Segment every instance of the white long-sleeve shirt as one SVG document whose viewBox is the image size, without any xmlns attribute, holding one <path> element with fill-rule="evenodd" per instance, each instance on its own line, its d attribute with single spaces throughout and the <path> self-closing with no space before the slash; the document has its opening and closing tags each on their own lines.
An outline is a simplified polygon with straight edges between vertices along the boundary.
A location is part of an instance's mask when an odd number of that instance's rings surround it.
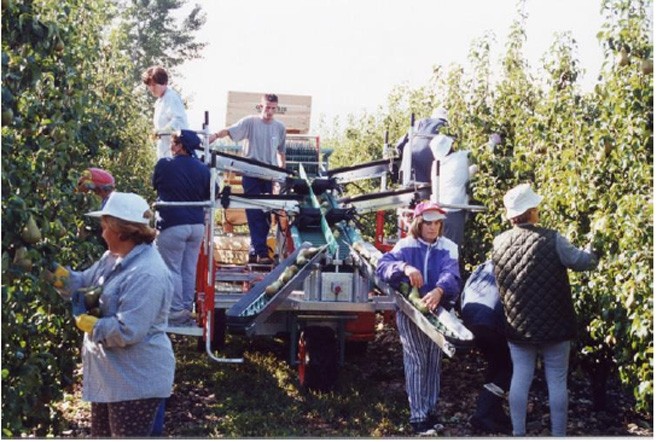
<svg viewBox="0 0 657 442">
<path fill-rule="evenodd" d="M 174 131 L 182 129 L 188 129 L 189 126 L 183 101 L 176 91 L 168 87 L 163 95 L 156 100 L 154 109 L 153 122 L 155 131 Z M 159 138 L 157 144 L 157 159 L 165 157 L 171 157 L 171 152 L 170 147 L 171 137 L 167 135 Z"/>
</svg>

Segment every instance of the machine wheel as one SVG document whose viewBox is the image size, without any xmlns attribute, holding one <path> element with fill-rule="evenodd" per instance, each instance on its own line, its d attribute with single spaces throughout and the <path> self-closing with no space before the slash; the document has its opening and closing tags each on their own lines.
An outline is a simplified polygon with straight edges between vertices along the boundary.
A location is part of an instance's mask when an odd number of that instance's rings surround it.
<svg viewBox="0 0 657 442">
<path fill-rule="evenodd" d="M 213 320 L 213 333 L 211 343 L 211 349 L 213 352 L 220 351 L 225 347 L 225 338 L 227 322 L 226 319 L 226 309 L 215 309 Z M 205 352 L 205 341 L 203 337 L 199 337 L 197 343 L 197 348 L 199 352 Z"/>
<path fill-rule="evenodd" d="M 311 326 L 303 329 L 300 335 L 298 346 L 298 372 L 299 382 L 302 387 L 308 389 L 315 389 L 321 391 L 329 391 L 334 387 L 337 377 L 339 368 L 338 359 L 338 349 L 337 340 L 334 332 L 330 327 Z"/>
</svg>

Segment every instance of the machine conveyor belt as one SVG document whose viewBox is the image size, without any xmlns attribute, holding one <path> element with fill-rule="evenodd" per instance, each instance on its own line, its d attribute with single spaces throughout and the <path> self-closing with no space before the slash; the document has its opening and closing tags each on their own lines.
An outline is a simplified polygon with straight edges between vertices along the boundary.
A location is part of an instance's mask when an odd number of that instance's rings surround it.
<svg viewBox="0 0 657 442">
<path fill-rule="evenodd" d="M 352 255 L 357 263 L 362 274 L 367 275 L 370 279 L 379 289 L 385 295 L 391 296 L 398 308 L 405 314 L 433 341 L 450 357 L 455 354 L 457 347 L 470 347 L 471 341 L 453 339 L 446 336 L 436 328 L 436 326 L 423 314 L 419 311 L 400 293 L 378 277 L 375 272 L 375 268 L 367 260 L 363 259 L 355 249 L 351 248 Z M 451 315 L 450 321 L 461 322 L 449 312 L 438 310 L 442 314 Z M 468 330 L 466 334 L 472 336 Z M 438 313 L 433 315 L 438 317 Z M 441 306 L 437 309 L 443 309 Z"/>
<path fill-rule="evenodd" d="M 312 267 L 322 256 L 325 246 L 319 249 L 303 266 L 299 268 L 295 275 L 274 294 L 270 296 L 265 293 L 265 289 L 277 279 L 290 266 L 296 263 L 297 258 L 300 252 L 313 246 L 310 242 L 305 242 L 290 255 L 281 262 L 263 279 L 252 287 L 243 297 L 226 312 L 228 331 L 238 334 L 243 333 L 249 334 L 257 325 L 263 323 L 292 292 L 309 274 Z"/>
</svg>

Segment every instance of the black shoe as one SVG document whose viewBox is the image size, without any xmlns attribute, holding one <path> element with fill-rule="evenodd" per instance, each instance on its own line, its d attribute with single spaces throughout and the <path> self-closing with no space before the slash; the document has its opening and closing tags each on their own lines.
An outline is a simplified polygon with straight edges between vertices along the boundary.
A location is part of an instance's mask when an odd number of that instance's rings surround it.
<svg viewBox="0 0 657 442">
<path fill-rule="evenodd" d="M 484 388 L 478 398 L 476 411 L 469 421 L 473 428 L 479 431 L 489 433 L 496 433 L 511 434 L 511 423 L 509 418 L 504 411 L 502 404 L 503 399 Z"/>
<path fill-rule="evenodd" d="M 426 421 L 419 422 L 411 422 L 411 426 L 413 433 L 419 436 L 432 436 L 437 434 L 437 432 L 431 424 Z"/>
<path fill-rule="evenodd" d="M 258 256 L 254 254 L 249 254 L 248 261 L 248 263 L 253 264 L 254 264 L 258 262 Z"/>
</svg>

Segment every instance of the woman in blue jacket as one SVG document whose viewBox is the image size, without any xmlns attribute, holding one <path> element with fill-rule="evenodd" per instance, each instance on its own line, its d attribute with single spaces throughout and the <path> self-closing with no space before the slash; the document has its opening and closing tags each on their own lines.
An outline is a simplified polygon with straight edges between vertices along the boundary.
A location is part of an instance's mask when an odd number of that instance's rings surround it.
<svg viewBox="0 0 657 442">
<path fill-rule="evenodd" d="M 171 394 L 175 369 L 175 361 L 172 345 L 165 331 L 173 288 L 171 275 L 160 255 L 152 244 L 157 232 L 149 226 L 151 215 L 148 203 L 141 197 L 133 193 L 112 192 L 103 208 L 86 215 L 100 219 L 102 234 L 108 249 L 98 261 L 84 271 L 71 271 L 61 291 L 63 298 L 72 300 L 76 327 L 85 332 L 82 350 L 83 384 L 82 399 L 91 403 L 91 438 L 143 438 L 151 435 L 158 407 Z M 94 287 L 100 293 L 97 316 L 87 313 L 82 290 Z"/>
<path fill-rule="evenodd" d="M 393 286 L 397 286 L 402 282 L 408 282 L 413 287 L 418 287 L 423 303 L 432 311 L 440 305 L 449 309 L 458 297 L 461 282 L 458 261 L 458 249 L 455 243 L 442 236 L 445 213 L 436 203 L 424 202 L 416 206 L 410 231 L 411 235 L 400 240 L 391 251 L 383 255 L 378 264 L 376 272 L 379 277 Z M 441 349 L 413 323 L 407 315 L 397 313 L 396 319 L 402 345 L 406 386 L 410 408 L 410 422 L 414 433 L 424 435 L 434 434 L 443 427 L 436 420 L 436 408 L 440 391 L 440 367 Z"/>
</svg>

